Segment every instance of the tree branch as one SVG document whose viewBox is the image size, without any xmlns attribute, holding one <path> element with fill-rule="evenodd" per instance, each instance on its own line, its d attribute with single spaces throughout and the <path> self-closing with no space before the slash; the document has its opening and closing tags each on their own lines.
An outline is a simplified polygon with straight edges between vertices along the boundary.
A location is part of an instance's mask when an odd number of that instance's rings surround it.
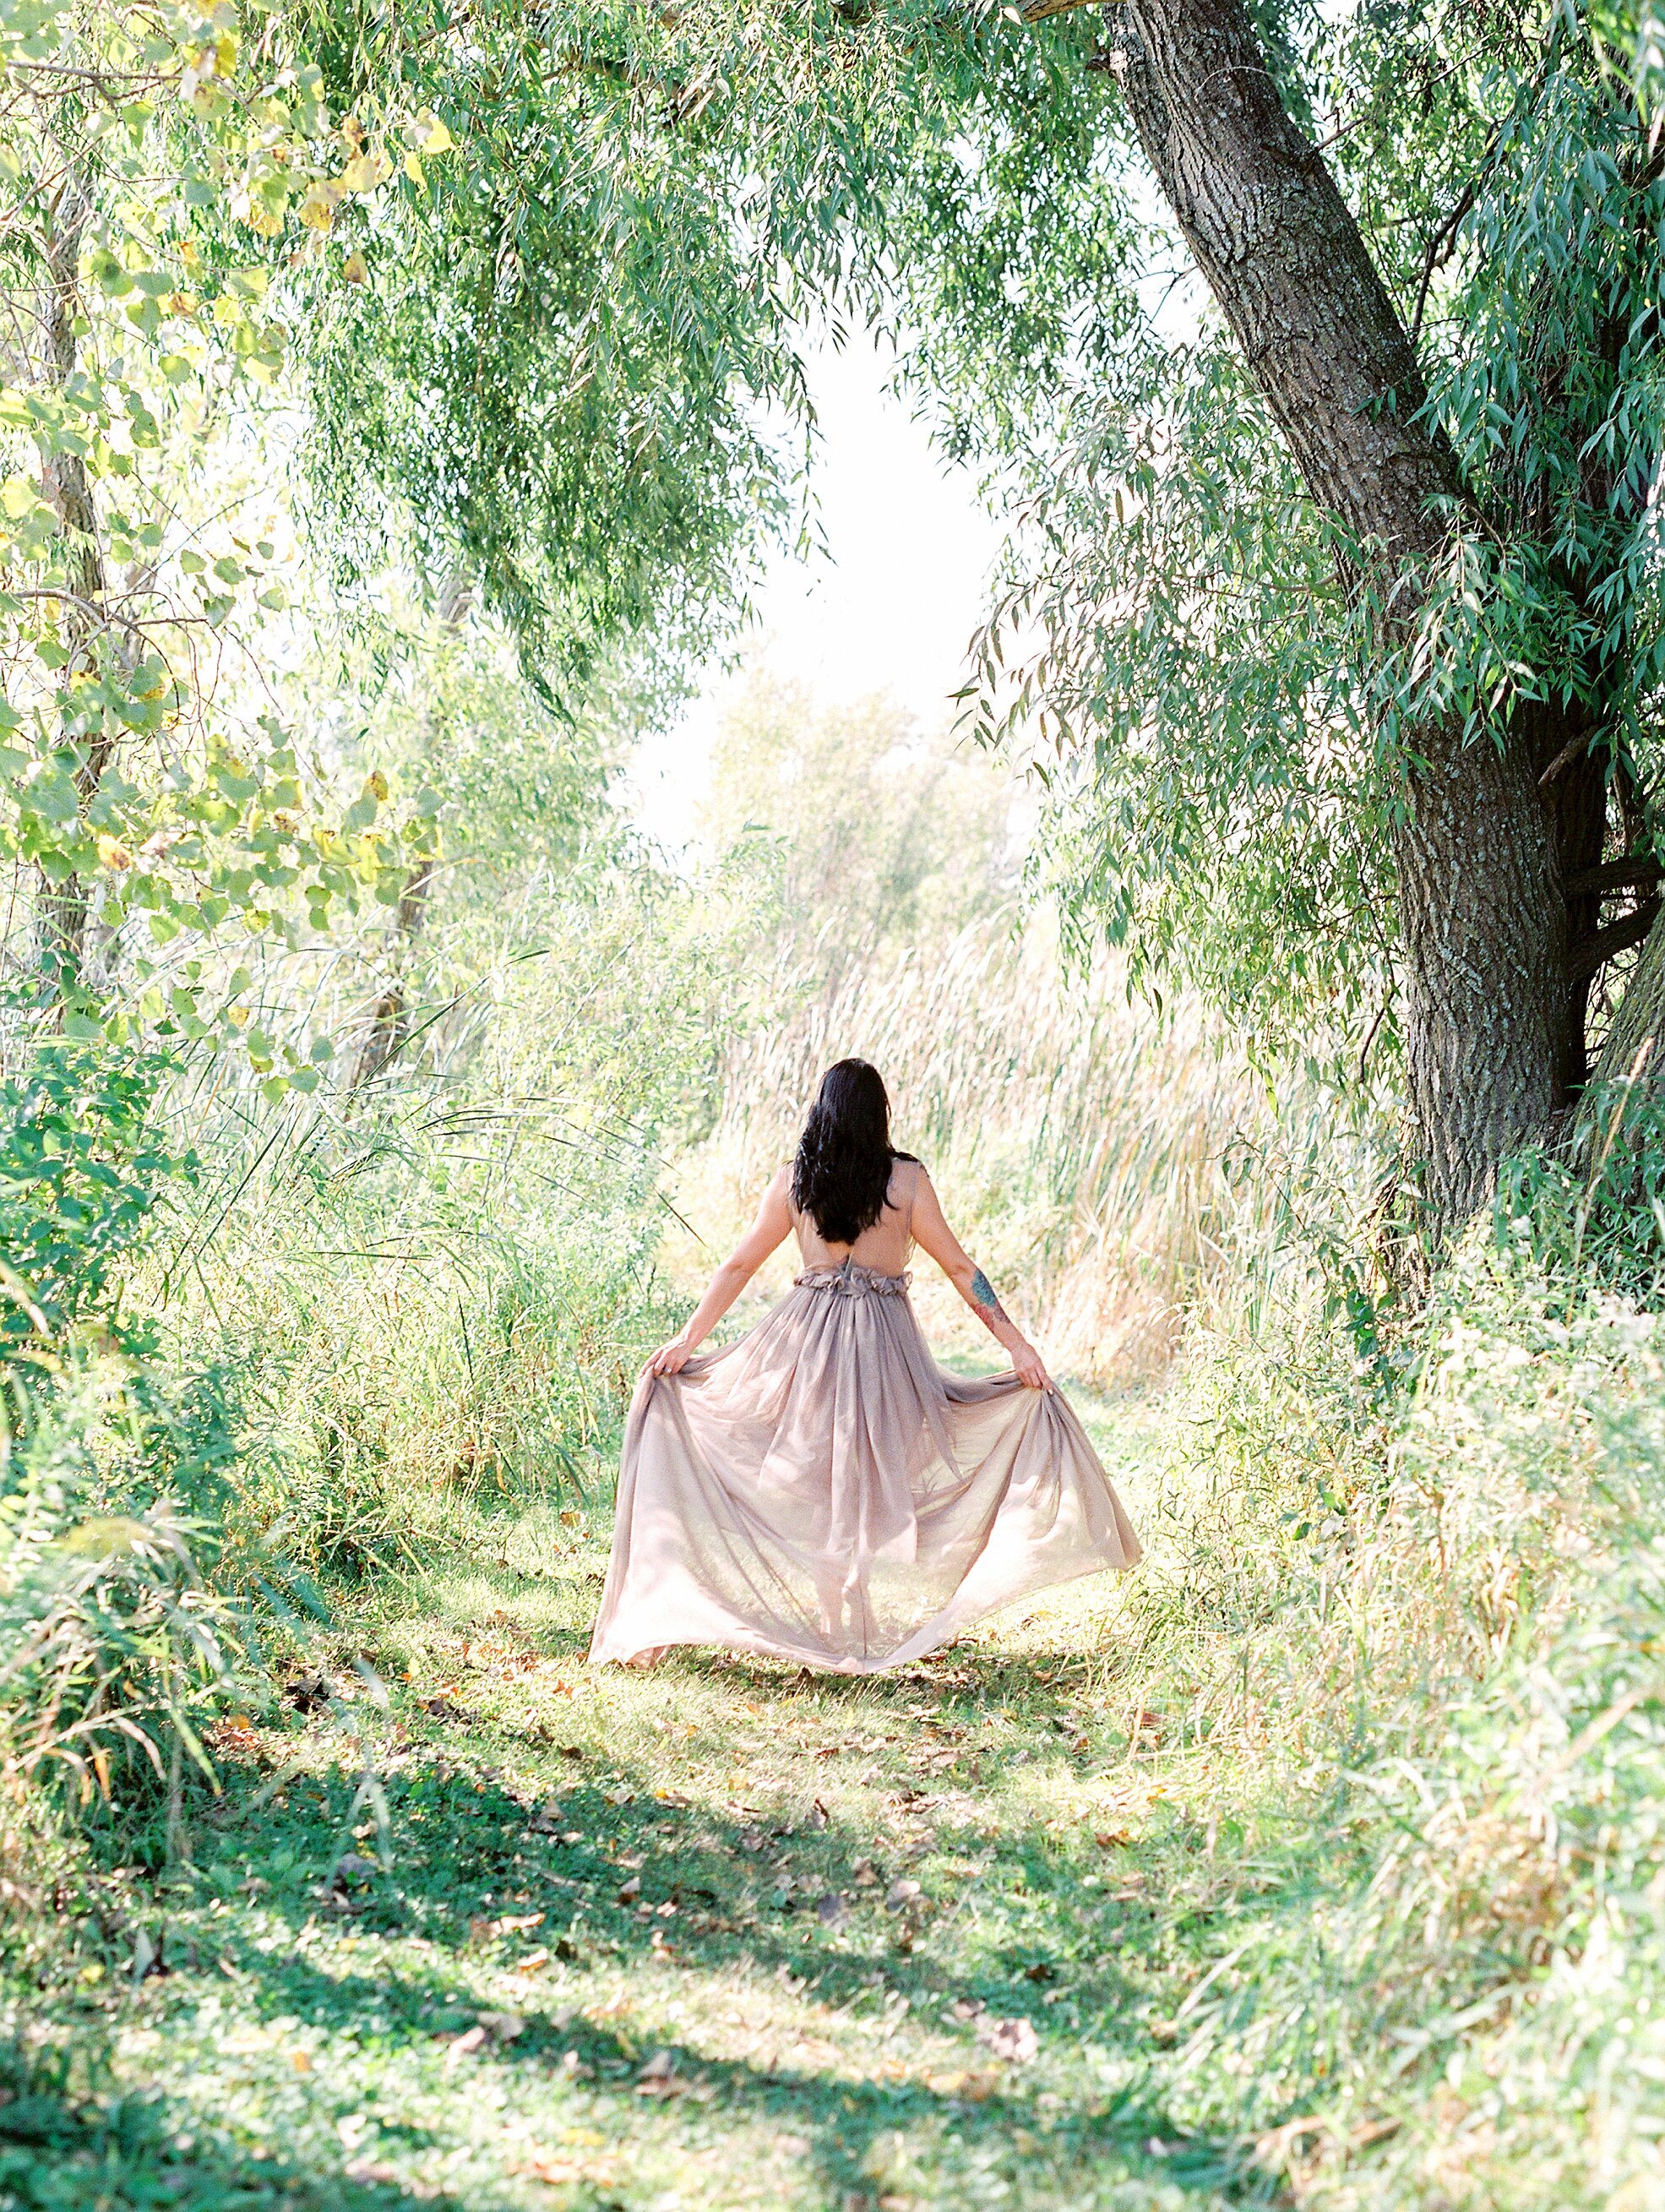
<svg viewBox="0 0 1665 2212">
<path fill-rule="evenodd" d="M 1568 879 L 1565 887 L 1569 896 L 1594 893 L 1602 895 L 1638 884 L 1657 884 L 1665 875 L 1665 864 L 1650 854 L 1632 854 L 1575 874 Z"/>
<path fill-rule="evenodd" d="M 1547 788 L 1572 763 L 1596 733 L 1600 725 L 1594 718 L 1582 724 L 1538 777 L 1539 789 Z"/>
<path fill-rule="evenodd" d="M 1661 898 L 1656 894 L 1631 913 L 1594 933 L 1573 948 L 1569 962 L 1570 981 L 1577 984 L 1591 975 L 1618 954 L 1640 943 L 1648 936 L 1661 910 Z"/>
</svg>

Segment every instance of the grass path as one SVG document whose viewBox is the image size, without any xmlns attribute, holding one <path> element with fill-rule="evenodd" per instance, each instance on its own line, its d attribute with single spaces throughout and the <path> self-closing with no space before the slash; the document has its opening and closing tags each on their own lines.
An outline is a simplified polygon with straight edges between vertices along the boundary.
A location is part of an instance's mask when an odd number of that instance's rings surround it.
<svg viewBox="0 0 1665 2212">
<path fill-rule="evenodd" d="M 0 2198 L 38 2207 L 550 2207 L 553 2212 L 791 2207 L 890 2212 L 941 2207 L 1203 2208 L 1276 2202 L 1245 2141 L 1188 2136 L 1171 2112 L 1176 2014 L 1220 1947 L 1203 1841 L 1173 1799 L 1175 1766 L 1103 1638 L 1109 1586 L 1079 1584 L 896 1677 L 857 1682 L 683 1655 L 651 1676 L 587 1673 L 580 1660 L 605 1555 L 585 1533 L 538 1514 L 504 1526 L 499 1558 L 373 1591 L 338 1620 L 326 1676 L 295 1685 L 289 1723 L 222 1730 L 225 1802 L 193 1822 L 190 1863 L 170 1875 L 112 1867 L 65 1893 L 33 1989 L 9 1992 L 30 2056 L 5 2110 Z M 1136 1510 L 1150 1416 L 1101 1417 L 1098 1439 Z M 391 1696 L 385 1711 L 353 1658 L 365 1658 Z"/>
</svg>

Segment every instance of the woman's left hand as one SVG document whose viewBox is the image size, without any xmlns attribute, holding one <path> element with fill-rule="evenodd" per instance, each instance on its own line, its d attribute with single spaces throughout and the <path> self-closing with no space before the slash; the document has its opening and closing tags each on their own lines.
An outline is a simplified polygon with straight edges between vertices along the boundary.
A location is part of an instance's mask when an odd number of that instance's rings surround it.
<svg viewBox="0 0 1665 2212">
<path fill-rule="evenodd" d="M 681 1371 L 693 1354 L 695 1347 L 681 1334 L 658 1349 L 647 1361 L 644 1371 L 658 1376 L 672 1375 Z"/>
<path fill-rule="evenodd" d="M 1024 1341 L 1019 1347 L 1014 1347 L 1012 1358 L 1013 1368 L 1020 1382 L 1026 1387 L 1050 1393 L 1054 1387 L 1042 1358 L 1031 1346 Z"/>
</svg>

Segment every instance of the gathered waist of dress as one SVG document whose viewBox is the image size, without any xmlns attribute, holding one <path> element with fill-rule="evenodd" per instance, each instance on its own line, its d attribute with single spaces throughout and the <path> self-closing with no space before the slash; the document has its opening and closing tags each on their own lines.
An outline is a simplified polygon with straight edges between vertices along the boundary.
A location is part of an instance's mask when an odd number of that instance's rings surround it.
<svg viewBox="0 0 1665 2212">
<path fill-rule="evenodd" d="M 907 1273 L 887 1273 L 847 1261 L 840 1266 L 808 1267 L 794 1279 L 796 1286 L 848 1297 L 867 1295 L 905 1297 L 912 1277 Z"/>
</svg>

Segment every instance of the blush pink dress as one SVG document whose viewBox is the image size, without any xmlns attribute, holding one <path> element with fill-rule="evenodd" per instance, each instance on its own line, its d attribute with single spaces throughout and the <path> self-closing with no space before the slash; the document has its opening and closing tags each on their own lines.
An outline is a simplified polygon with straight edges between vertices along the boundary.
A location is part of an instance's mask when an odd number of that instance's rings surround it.
<svg viewBox="0 0 1665 2212">
<path fill-rule="evenodd" d="M 623 1661 L 662 1645 L 690 1644 L 767 1655 L 830 1671 L 860 1674 L 904 1664 L 939 1647 L 992 1608 L 1086 1573 L 1133 1565 L 1141 1547 L 1080 1422 L 1060 1393 L 1025 1389 L 1012 1373 L 969 1379 L 941 1370 L 930 1355 L 908 1297 L 908 1259 L 916 1164 L 898 1162 L 882 1220 L 845 1252 L 827 1246 L 807 1218 L 794 1220 L 804 1267 L 790 1292 L 747 1335 L 666 1376 L 642 1376 L 628 1416 L 610 1570 L 589 1655 L 592 1662 Z"/>
</svg>

